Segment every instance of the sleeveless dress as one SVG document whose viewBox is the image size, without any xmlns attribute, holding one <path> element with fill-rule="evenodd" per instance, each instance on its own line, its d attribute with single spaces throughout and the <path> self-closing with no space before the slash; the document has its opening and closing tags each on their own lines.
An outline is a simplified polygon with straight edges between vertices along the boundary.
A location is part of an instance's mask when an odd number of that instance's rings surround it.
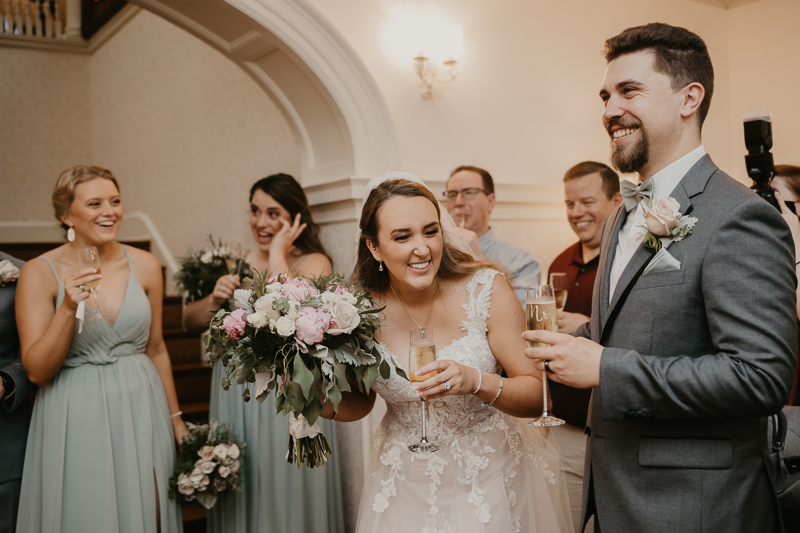
<svg viewBox="0 0 800 533">
<path fill-rule="evenodd" d="M 295 533 L 343 533 L 345 529 L 341 482 L 335 426 L 332 421 L 320 419 L 322 430 L 332 449 L 331 459 L 323 466 L 311 469 L 305 466 L 301 469 L 285 460 L 289 439 L 289 418 L 276 413 L 274 394 L 270 394 L 263 403 L 256 402 L 251 384 L 252 399 L 245 403 L 242 397 L 244 387 L 233 384 L 227 392 L 220 385 L 225 373 L 224 365 L 216 364 L 213 369 L 209 416 L 227 425 L 247 443 L 243 464 L 244 480 L 242 493 L 225 498 L 208 512 L 208 533 L 290 532 Z M 296 268 L 300 260 L 291 265 Z"/>
<path fill-rule="evenodd" d="M 152 533 L 157 532 L 156 505 L 158 499 L 161 533 L 182 532 L 182 518 L 179 504 L 168 498 L 168 482 L 175 466 L 175 444 L 165 392 L 155 367 L 144 351 L 150 334 L 151 312 L 149 300 L 131 269 L 124 302 L 113 327 L 104 320 L 86 320 L 80 335 L 76 326 L 66 359 L 58 372 L 37 394 L 30 427 L 24 464 L 17 533 L 59 532 Z M 51 262 L 43 257 L 51 266 L 58 281 L 57 309 L 64 297 L 64 286 Z"/>
<path fill-rule="evenodd" d="M 569 509 L 558 502 L 566 502 L 566 490 L 558 476 L 558 454 L 544 439 L 536 428 L 486 405 L 474 395 L 449 396 L 428 402 L 428 440 L 439 445 L 439 452 L 424 454 L 411 453 L 407 447 L 421 439 L 420 401 L 409 382 L 393 372 L 388 380 L 378 377 L 373 387 L 387 402 L 387 412 L 374 438 L 371 462 L 362 496 L 357 533 L 526 532 L 552 533 L 572 531 Z M 467 334 L 436 350 L 438 359 L 450 359 L 485 372 L 499 374 L 502 370 L 488 343 L 486 321 L 489 315 L 492 284 L 498 271 L 486 269 L 477 272 L 466 286 L 470 298 L 463 307 L 468 315 L 461 328 Z M 380 343 L 379 350 L 397 363 L 397 357 Z"/>
</svg>

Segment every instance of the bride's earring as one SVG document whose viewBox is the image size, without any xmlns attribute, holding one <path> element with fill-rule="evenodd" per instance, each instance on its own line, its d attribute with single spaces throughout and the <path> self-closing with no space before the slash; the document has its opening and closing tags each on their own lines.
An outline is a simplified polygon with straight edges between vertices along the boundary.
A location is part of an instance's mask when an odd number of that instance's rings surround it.
<svg viewBox="0 0 800 533">
<path fill-rule="evenodd" d="M 384 262 L 380 261 L 379 269 L 378 269 L 381 273 L 384 270 L 383 263 Z"/>
<path fill-rule="evenodd" d="M 72 227 L 69 227 L 67 233 L 67 238 L 69 242 L 73 242 L 76 238 L 75 231 Z"/>
</svg>

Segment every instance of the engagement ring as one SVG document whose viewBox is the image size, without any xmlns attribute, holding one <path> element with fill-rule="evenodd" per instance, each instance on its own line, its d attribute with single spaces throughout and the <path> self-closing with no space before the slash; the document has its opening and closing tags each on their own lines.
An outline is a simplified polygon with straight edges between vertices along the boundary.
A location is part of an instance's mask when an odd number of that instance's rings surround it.
<svg viewBox="0 0 800 533">
<path fill-rule="evenodd" d="M 449 381 L 446 380 L 444 383 L 445 389 L 445 391 L 450 391 L 451 389 L 451 385 L 450 387 Z"/>
<path fill-rule="evenodd" d="M 545 371 L 548 373 L 553 373 L 553 371 L 551 370 L 549 365 L 550 361 L 551 360 L 545 360 L 544 365 Z"/>
<path fill-rule="evenodd" d="M 86 290 L 84 285 L 82 283 L 78 288 L 82 291 L 80 292 L 85 292 Z"/>
</svg>

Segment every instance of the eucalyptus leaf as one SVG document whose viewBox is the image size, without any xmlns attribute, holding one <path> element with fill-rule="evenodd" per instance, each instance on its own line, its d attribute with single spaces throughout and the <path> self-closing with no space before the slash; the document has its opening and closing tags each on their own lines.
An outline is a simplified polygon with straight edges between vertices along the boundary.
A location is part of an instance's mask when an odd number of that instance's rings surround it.
<svg viewBox="0 0 800 533">
<path fill-rule="evenodd" d="M 300 355 L 297 355 L 294 360 L 294 371 L 292 375 L 292 380 L 295 382 L 300 384 L 304 398 L 307 399 L 310 397 L 310 390 L 314 383 L 314 376 L 312 372 L 308 370 Z"/>
</svg>

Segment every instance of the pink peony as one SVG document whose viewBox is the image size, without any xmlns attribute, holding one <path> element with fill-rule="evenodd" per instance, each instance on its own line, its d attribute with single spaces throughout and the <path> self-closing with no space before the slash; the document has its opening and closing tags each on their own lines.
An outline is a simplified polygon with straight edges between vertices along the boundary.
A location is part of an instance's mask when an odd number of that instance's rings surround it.
<svg viewBox="0 0 800 533">
<path fill-rule="evenodd" d="M 228 337 L 235 340 L 241 338 L 244 333 L 246 323 L 243 317 L 246 311 L 245 309 L 237 309 L 223 320 L 223 329 L 225 330 Z"/>
<path fill-rule="evenodd" d="M 319 309 L 307 307 L 300 310 L 295 321 L 296 329 L 296 335 L 299 340 L 307 344 L 315 344 L 322 341 L 325 333 L 329 328 L 331 320 L 331 315 Z"/>
<path fill-rule="evenodd" d="M 271 284 L 278 282 L 283 283 L 287 282 L 287 275 L 285 274 L 279 274 L 281 275 L 276 275 L 272 276 L 268 279 L 268 283 Z"/>
<path fill-rule="evenodd" d="M 299 278 L 294 278 L 285 282 L 281 291 L 281 294 L 290 300 L 301 302 L 308 296 L 314 296 L 320 293 L 310 284 L 306 280 Z"/>
</svg>

